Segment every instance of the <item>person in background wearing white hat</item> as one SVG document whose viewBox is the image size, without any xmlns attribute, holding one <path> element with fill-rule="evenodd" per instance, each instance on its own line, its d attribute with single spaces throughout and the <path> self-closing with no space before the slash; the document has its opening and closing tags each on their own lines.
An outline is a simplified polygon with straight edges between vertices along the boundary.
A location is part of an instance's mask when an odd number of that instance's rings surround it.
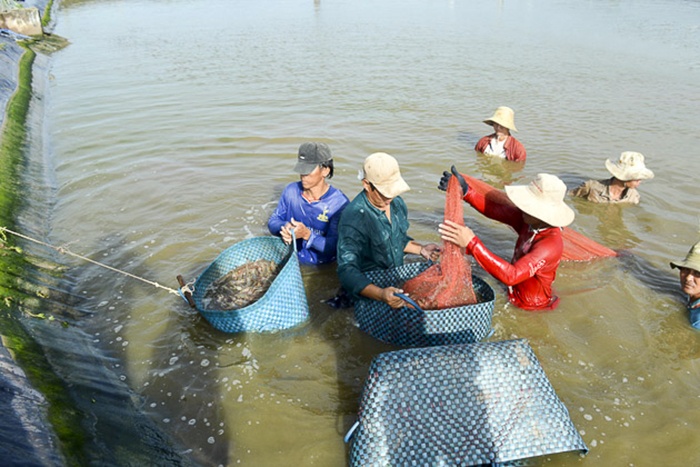
<svg viewBox="0 0 700 467">
<path fill-rule="evenodd" d="M 683 292 L 688 295 L 688 299 L 687 308 L 689 312 L 690 325 L 697 329 L 700 329 L 700 242 L 696 242 L 690 249 L 684 260 L 676 262 L 670 262 L 671 268 L 678 268 L 680 275 L 680 285 Z"/>
<path fill-rule="evenodd" d="M 621 152 L 619 160 L 613 163 L 609 158 L 605 163 L 606 167 L 612 175 L 611 179 L 597 180 L 589 180 L 569 192 L 571 196 L 580 197 L 596 203 L 619 203 L 640 204 L 640 195 L 637 189 L 643 180 L 653 179 L 654 175 L 652 171 L 646 168 L 644 161 L 644 156 L 640 153 L 631 151 Z"/>
<path fill-rule="evenodd" d="M 446 171 L 440 181 L 438 188 L 444 191 L 451 176 L 456 176 L 462 186 L 465 201 L 487 217 L 510 225 L 518 234 L 512 259 L 509 263 L 489 250 L 470 228 L 448 221 L 440 225 L 438 230 L 443 240 L 452 242 L 465 249 L 465 253 L 473 256 L 480 266 L 508 287 L 509 302 L 525 310 L 550 310 L 557 307 L 559 299 L 553 292 L 552 287 L 563 252 L 562 228 L 574 221 L 575 213 L 564 201 L 567 186 L 557 177 L 549 174 L 538 174 L 530 184 L 522 186 L 510 185 L 505 187 L 506 193 L 513 205 L 489 202 L 483 194 L 471 189 L 462 175 L 452 166 L 451 173 Z"/>
<path fill-rule="evenodd" d="M 511 135 L 511 131 L 517 132 L 514 122 L 514 111 L 508 107 L 502 106 L 497 108 L 493 115 L 483 122 L 493 127 L 495 133 L 482 137 L 475 146 L 475 150 L 483 154 L 499 157 L 510 161 L 523 162 L 526 160 L 526 151 L 523 145 L 515 138 Z"/>
<path fill-rule="evenodd" d="M 406 306 L 405 302 L 393 294 L 404 291 L 395 287 L 380 288 L 371 282 L 364 273 L 368 271 L 397 267 L 403 264 L 405 254 L 420 255 L 427 259 L 438 260 L 441 248 L 435 244 L 422 245 L 408 236 L 409 223 L 407 207 L 400 195 L 411 189 L 401 176 L 398 162 L 389 154 L 378 152 L 367 157 L 359 174 L 363 189 L 344 210 L 340 221 L 337 259 L 338 263 L 337 272 L 342 287 L 355 299 L 360 296 L 384 302 L 393 308 Z"/>
<path fill-rule="evenodd" d="M 348 198 L 339 190 L 329 184 L 327 180 L 333 177 L 333 161 L 330 148 L 325 143 L 305 142 L 299 147 L 297 163 L 293 170 L 300 174 L 300 181 L 291 183 L 283 191 L 277 206 L 268 221 L 268 229 L 271 234 L 281 237 L 285 243 L 291 244 L 293 229 L 297 242 L 297 254 L 301 264 L 323 264 L 335 261 L 338 235 L 337 228 L 341 212 L 349 202 Z"/>
</svg>

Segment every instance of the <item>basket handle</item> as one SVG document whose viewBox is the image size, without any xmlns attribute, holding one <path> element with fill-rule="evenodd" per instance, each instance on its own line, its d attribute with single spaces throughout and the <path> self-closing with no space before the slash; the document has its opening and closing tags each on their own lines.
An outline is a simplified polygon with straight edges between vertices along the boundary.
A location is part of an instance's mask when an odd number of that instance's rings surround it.
<svg viewBox="0 0 700 467">
<path fill-rule="evenodd" d="M 196 307 L 194 300 L 193 302 L 192 294 L 190 290 L 186 285 L 182 276 L 183 275 L 177 275 L 177 279 L 180 286 L 180 292 L 192 308 Z"/>
<path fill-rule="evenodd" d="M 354 434 L 354 433 L 359 426 L 360 424 L 359 420 L 353 424 L 346 434 L 343 439 L 344 442 L 347 443 L 350 441 Z"/>
<path fill-rule="evenodd" d="M 411 298 L 408 295 L 401 293 L 394 292 L 394 296 L 400 298 L 406 302 L 411 305 L 417 310 L 421 312 L 423 312 L 422 308 Z"/>
</svg>

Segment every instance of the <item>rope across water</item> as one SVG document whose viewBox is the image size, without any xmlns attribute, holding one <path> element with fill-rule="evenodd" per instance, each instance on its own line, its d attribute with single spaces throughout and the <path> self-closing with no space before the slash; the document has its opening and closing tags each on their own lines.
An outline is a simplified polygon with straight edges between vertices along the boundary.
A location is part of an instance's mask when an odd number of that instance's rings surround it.
<svg viewBox="0 0 700 467">
<path fill-rule="evenodd" d="M 167 291 L 176 295 L 181 296 L 177 290 L 164 286 L 156 282 L 148 280 L 130 273 L 110 266 L 91 259 L 73 252 L 63 247 L 58 247 L 22 234 L 11 230 L 3 226 L 0 226 L 0 232 L 7 232 L 18 237 L 52 249 L 62 254 L 66 254 L 83 260 L 101 267 L 121 274 L 143 282 Z"/>
</svg>

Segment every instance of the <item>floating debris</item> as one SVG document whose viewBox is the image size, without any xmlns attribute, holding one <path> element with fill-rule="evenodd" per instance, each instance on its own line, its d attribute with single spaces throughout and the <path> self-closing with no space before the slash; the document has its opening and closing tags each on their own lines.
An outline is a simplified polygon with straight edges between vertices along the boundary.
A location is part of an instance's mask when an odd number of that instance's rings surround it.
<svg viewBox="0 0 700 467">
<path fill-rule="evenodd" d="M 231 310 L 245 307 L 259 300 L 266 292 L 278 274 L 278 264 L 270 260 L 262 259 L 250 262 L 237 267 L 215 281 L 206 289 L 203 301 L 204 306 L 210 310 Z"/>
</svg>

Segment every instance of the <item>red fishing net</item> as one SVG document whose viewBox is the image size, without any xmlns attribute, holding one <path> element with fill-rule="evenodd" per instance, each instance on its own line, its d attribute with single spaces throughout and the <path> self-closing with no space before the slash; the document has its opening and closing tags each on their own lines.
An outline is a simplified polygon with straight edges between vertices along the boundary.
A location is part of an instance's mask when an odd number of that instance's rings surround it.
<svg viewBox="0 0 700 467">
<path fill-rule="evenodd" d="M 417 276 L 404 283 L 403 289 L 423 310 L 436 310 L 473 304 L 477 302 L 477 298 L 473 289 L 472 280 L 471 265 L 458 246 L 450 242 L 443 242 L 441 260 Z M 451 177 L 448 185 L 445 206 L 444 218 L 464 226 L 462 198 L 462 189 L 456 177 Z"/>
</svg>

